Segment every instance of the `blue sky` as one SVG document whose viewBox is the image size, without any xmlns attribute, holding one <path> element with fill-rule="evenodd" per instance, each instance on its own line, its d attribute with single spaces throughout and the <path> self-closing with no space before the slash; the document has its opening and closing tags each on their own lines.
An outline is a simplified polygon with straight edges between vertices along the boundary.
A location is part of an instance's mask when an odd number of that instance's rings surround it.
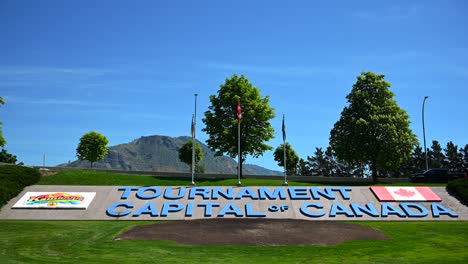
<svg viewBox="0 0 468 264">
<path fill-rule="evenodd" d="M 0 94 L 7 102 L 0 110 L 4 136 L 7 141 L 6 149 L 28 165 L 41 165 L 43 153 L 47 156 L 46 165 L 54 165 L 76 159 L 75 151 L 80 137 L 93 129 L 107 136 L 111 145 L 126 143 L 145 135 L 189 136 L 194 103 L 194 93 L 198 93 L 197 138 L 204 142 L 208 136 L 199 130 L 204 126 L 201 119 L 209 104 L 208 95 L 215 94 L 226 78 L 236 74 L 243 74 L 260 90 L 263 96 L 269 95 L 277 117 L 271 121 L 276 137 L 269 144 L 275 148 L 281 143 L 281 115 L 285 113 L 288 140 L 302 158 L 313 154 L 315 147 L 327 147 L 330 130 L 338 119 L 357 76 L 364 70 L 385 74 L 398 103 L 411 116 L 411 127 L 422 143 L 421 106 L 425 95 L 430 97 L 426 103 L 426 137 L 429 142 L 435 138 L 444 145 L 451 140 L 460 147 L 468 143 L 467 101 L 468 95 L 468 28 L 467 3 L 463 1 L 137 1 L 18 1 L 2 0 L 0 6 Z M 249 163 L 280 170 L 273 159 L 272 152 L 266 152 L 260 159 L 247 159 Z"/>
</svg>

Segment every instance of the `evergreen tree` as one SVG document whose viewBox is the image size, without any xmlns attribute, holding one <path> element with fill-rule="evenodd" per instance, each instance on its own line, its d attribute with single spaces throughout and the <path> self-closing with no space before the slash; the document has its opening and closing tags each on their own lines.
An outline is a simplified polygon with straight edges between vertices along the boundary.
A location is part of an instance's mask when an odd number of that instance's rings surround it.
<svg viewBox="0 0 468 264">
<path fill-rule="evenodd" d="M 428 152 L 428 160 L 429 168 L 442 168 L 444 167 L 445 159 L 444 153 L 442 152 L 442 148 L 438 141 L 433 139 L 432 143 L 431 148 Z"/>
<path fill-rule="evenodd" d="M 446 148 L 444 149 L 445 153 L 446 160 L 445 161 L 445 167 L 450 171 L 461 171 L 463 166 L 463 158 L 462 154 L 458 152 L 458 148 L 451 140 L 449 143 L 448 141 Z"/>
</svg>

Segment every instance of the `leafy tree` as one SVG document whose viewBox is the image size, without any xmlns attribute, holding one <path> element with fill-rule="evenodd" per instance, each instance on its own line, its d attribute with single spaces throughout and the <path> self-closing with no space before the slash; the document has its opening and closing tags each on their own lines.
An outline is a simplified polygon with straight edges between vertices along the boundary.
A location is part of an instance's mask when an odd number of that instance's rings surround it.
<svg viewBox="0 0 468 264">
<path fill-rule="evenodd" d="M 16 164 L 17 160 L 17 158 L 16 156 L 9 153 L 8 153 L 6 149 L 2 149 L 2 151 L 0 153 L 0 162 L 7 163 Z"/>
<path fill-rule="evenodd" d="M 287 175 L 293 175 L 295 174 L 297 170 L 297 166 L 299 162 L 299 157 L 295 151 L 290 144 L 286 142 L 286 166 L 287 164 L 286 171 Z M 278 162 L 279 167 L 284 167 L 284 145 L 282 144 L 275 149 L 274 154 L 274 160 Z"/>
<path fill-rule="evenodd" d="M 428 160 L 429 168 L 443 168 L 444 166 L 445 160 L 445 156 L 443 152 L 442 153 L 442 148 L 438 141 L 433 139 L 432 143 L 431 148 L 428 152 Z"/>
<path fill-rule="evenodd" d="M 445 153 L 446 160 L 445 161 L 446 168 L 451 171 L 461 171 L 463 166 L 463 158 L 462 154 L 458 152 L 458 148 L 451 140 L 449 143 L 448 141 L 446 148 L 444 149 Z"/>
<path fill-rule="evenodd" d="M 3 136 L 2 131 L 2 122 L 0 122 L 0 147 L 4 147 L 6 143 L 6 141 Z M 0 106 L 5 104 L 5 103 L 4 99 L 0 96 Z"/>
<path fill-rule="evenodd" d="M 107 145 L 109 142 L 107 138 L 101 134 L 95 131 L 91 131 L 82 136 L 80 140 L 79 144 L 76 150 L 77 152 L 77 157 L 81 160 L 86 160 L 90 161 L 90 167 L 92 168 L 94 162 L 98 161 L 103 159 L 108 152 Z"/>
<path fill-rule="evenodd" d="M 330 144 L 339 159 L 354 164 L 369 164 L 372 174 L 373 180 L 377 182 L 378 172 L 378 168 L 386 170 L 396 169 L 410 157 L 412 149 L 416 145 L 417 139 L 409 127 L 410 122 L 408 114 L 398 106 L 396 102 L 393 98 L 394 94 L 389 90 L 390 84 L 384 80 L 384 75 L 380 75 L 370 72 L 363 72 L 358 78 L 350 93 L 346 96 L 349 105 L 345 107 L 341 113 L 341 117 L 335 124 L 330 134 Z"/>
<path fill-rule="evenodd" d="M 221 156 L 225 153 L 234 159 L 238 154 L 238 137 L 237 104 L 240 100 L 242 110 L 241 131 L 241 163 L 240 165 L 242 174 L 242 164 L 245 160 L 247 155 L 258 157 L 268 150 L 273 148 L 265 143 L 274 137 L 274 131 L 269 120 L 275 117 L 274 109 L 269 106 L 270 96 L 262 97 L 258 88 L 253 86 L 245 76 L 240 76 L 234 75 L 230 78 L 226 78 L 224 85 L 221 85 L 217 95 L 211 95 L 210 98 L 211 105 L 205 113 L 203 120 L 206 126 L 202 131 L 206 132 L 209 136 L 207 143 L 210 148 L 214 151 L 216 156 Z"/>
<path fill-rule="evenodd" d="M 179 150 L 179 160 L 185 163 L 191 167 L 192 163 L 192 149 L 193 143 L 192 139 L 189 139 Z M 202 149 L 199 143 L 197 141 L 195 144 L 195 172 L 199 173 L 203 173 L 204 171 L 204 167 L 199 164 L 199 161 L 203 158 L 203 154 Z"/>
</svg>

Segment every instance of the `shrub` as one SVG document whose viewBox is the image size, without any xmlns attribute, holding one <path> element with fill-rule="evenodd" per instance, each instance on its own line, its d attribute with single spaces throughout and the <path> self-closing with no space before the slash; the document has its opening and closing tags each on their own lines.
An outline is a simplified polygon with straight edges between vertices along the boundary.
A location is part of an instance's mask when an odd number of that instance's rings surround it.
<svg viewBox="0 0 468 264">
<path fill-rule="evenodd" d="M 34 184 L 38 182 L 41 176 L 38 170 L 32 168 L 10 165 L 0 166 L 0 206 L 2 206 L 8 202 L 11 199 L 16 196 L 27 186 Z"/>
<path fill-rule="evenodd" d="M 467 206 L 468 206 L 468 179 L 464 178 L 466 179 L 461 179 L 450 181 L 447 185 L 446 190 L 447 188 L 448 193 L 455 197 L 462 203 Z"/>
</svg>

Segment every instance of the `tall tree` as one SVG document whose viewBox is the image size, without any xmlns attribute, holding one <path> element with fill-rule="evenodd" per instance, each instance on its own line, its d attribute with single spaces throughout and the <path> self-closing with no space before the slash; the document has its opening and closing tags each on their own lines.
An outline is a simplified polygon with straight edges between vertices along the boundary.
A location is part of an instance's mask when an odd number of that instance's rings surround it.
<svg viewBox="0 0 468 264">
<path fill-rule="evenodd" d="M 190 166 L 192 165 L 192 145 L 193 147 L 192 139 L 189 139 L 179 150 L 179 160 L 185 163 Z M 199 143 L 197 141 L 195 144 L 195 172 L 200 173 L 204 172 L 204 167 L 200 166 L 199 161 L 203 158 L 203 154 L 202 149 Z"/>
<path fill-rule="evenodd" d="M 299 161 L 299 157 L 296 152 L 288 142 L 286 142 L 286 171 L 287 175 L 292 175 L 296 174 L 297 170 L 297 166 Z M 283 167 L 284 167 L 284 145 L 282 144 L 275 149 L 274 154 L 274 160 L 278 162 L 278 166 Z"/>
<path fill-rule="evenodd" d="M 350 93 L 346 98 L 349 104 L 342 110 L 340 119 L 335 124 L 330 134 L 330 144 L 339 159 L 354 164 L 369 164 L 372 174 L 373 180 L 377 182 L 378 172 L 378 168 L 386 170 L 396 169 L 409 158 L 411 151 L 416 144 L 417 139 L 409 127 L 410 122 L 408 114 L 398 106 L 396 102 L 393 98 L 394 94 L 389 90 L 390 84 L 384 80 L 384 75 L 380 75 L 370 72 L 363 72 L 358 78 Z"/>
<path fill-rule="evenodd" d="M 308 162 L 301 158 L 300 158 L 299 162 L 297 166 L 297 171 L 298 175 L 303 176 L 307 176 L 311 175 L 311 171 Z"/>
<path fill-rule="evenodd" d="M 0 162 L 14 164 L 16 164 L 17 161 L 17 157 L 15 155 L 8 153 L 6 149 L 2 149 L 0 152 Z"/>
<path fill-rule="evenodd" d="M 428 150 L 428 159 L 429 167 L 432 168 L 443 168 L 444 166 L 445 160 L 445 156 L 443 152 L 442 153 L 442 148 L 440 144 L 437 140 L 433 140 L 432 143 L 430 150 Z"/>
<path fill-rule="evenodd" d="M 92 131 L 87 133 L 80 138 L 79 144 L 76 150 L 77 152 L 77 157 L 81 160 L 89 160 L 91 169 L 93 167 L 93 163 L 97 161 L 102 160 L 108 152 L 107 145 L 109 142 L 107 138 L 101 134 L 94 131 Z"/>
<path fill-rule="evenodd" d="M 451 141 L 449 142 L 448 142 L 445 149 L 444 148 L 445 154 L 445 166 L 448 170 L 453 171 L 461 171 L 463 166 L 463 158 L 462 154 L 458 152 L 458 146 L 457 146 Z"/>
<path fill-rule="evenodd" d="M 405 175 L 409 175 L 418 171 L 425 169 L 425 156 L 421 147 L 418 144 L 413 150 L 411 156 L 407 161 L 405 165 L 402 167 L 402 171 Z"/>
<path fill-rule="evenodd" d="M 265 143 L 274 137 L 274 131 L 269 120 L 275 117 L 274 109 L 269 104 L 270 100 L 269 96 L 261 97 L 259 88 L 253 86 L 245 76 L 240 76 L 234 75 L 230 78 L 227 78 L 218 91 L 217 95 L 211 95 L 210 100 L 211 104 L 205 114 L 203 121 L 207 127 L 201 129 L 209 135 L 207 143 L 210 148 L 214 151 L 216 156 L 220 156 L 226 154 L 233 158 L 238 155 L 238 135 L 237 104 L 240 100 L 242 110 L 241 133 L 241 166 L 247 155 L 258 157 L 268 150 L 274 149 Z"/>
<path fill-rule="evenodd" d="M 462 156 L 462 167 L 464 172 L 468 172 L 468 144 L 467 144 L 463 147 L 465 148 L 460 148 L 460 152 Z"/>
<path fill-rule="evenodd" d="M 0 147 L 4 147 L 6 143 L 6 141 L 3 136 L 2 131 L 2 122 L 0 122 Z M 4 99 L 0 96 L 0 106 L 5 104 L 5 103 Z"/>
<path fill-rule="evenodd" d="M 307 159 L 310 167 L 311 172 L 318 175 L 329 176 L 330 174 L 330 166 L 328 162 L 322 149 L 323 148 L 316 148 L 316 149 L 313 156 L 309 157 L 308 155 Z"/>
</svg>

